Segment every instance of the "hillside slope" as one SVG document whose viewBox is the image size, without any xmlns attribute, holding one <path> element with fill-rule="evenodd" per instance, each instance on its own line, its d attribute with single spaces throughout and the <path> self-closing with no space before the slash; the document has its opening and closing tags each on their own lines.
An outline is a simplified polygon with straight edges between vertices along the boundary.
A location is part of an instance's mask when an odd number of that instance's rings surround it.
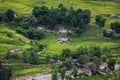
<svg viewBox="0 0 120 80">
<path fill-rule="evenodd" d="M 5 54 L 7 50 L 11 49 L 12 48 L 17 46 L 23 49 L 29 48 L 30 47 L 29 44 L 26 43 L 29 43 L 29 39 L 28 39 L 25 37 L 19 34 L 17 34 L 14 30 L 7 28 L 9 27 L 4 24 L 1 24 L 0 27 L 0 55 Z"/>
<path fill-rule="evenodd" d="M 109 28 L 111 22 L 119 21 L 120 19 L 120 3 L 115 2 L 108 0 L 105 1 L 101 0 L 96 0 L 98 1 L 94 0 L 1 0 L 0 3 L 0 11 L 4 11 L 3 12 L 7 10 L 7 9 L 11 9 L 15 11 L 16 14 L 27 14 L 27 15 L 32 13 L 33 8 L 36 6 L 40 6 L 44 5 L 50 8 L 52 7 L 56 8 L 59 4 L 63 4 L 64 6 L 68 8 L 72 5 L 75 9 L 81 8 L 83 9 L 87 9 L 91 10 L 92 14 L 92 19 L 91 19 L 93 23 L 95 22 L 94 19 L 95 16 L 99 14 L 108 14 L 106 15 L 114 14 L 118 14 L 118 18 L 113 19 L 109 18 L 107 18 L 107 20 L 106 27 Z"/>
<path fill-rule="evenodd" d="M 1 1 L 0 2 L 0 10 L 3 11 L 4 11 L 10 8 L 11 9 L 12 9 L 16 12 L 22 14 L 29 14 L 31 13 L 34 6 L 40 6 L 45 5 L 49 7 L 56 7 L 61 3 L 64 5 L 64 3 L 66 7 L 69 8 L 71 4 L 72 6 L 73 4 L 74 8 L 78 9 L 79 8 L 86 9 L 90 9 L 92 11 L 93 15 L 100 14 L 105 14 L 105 13 L 109 14 L 113 13 L 120 14 L 119 9 L 120 11 L 120 7 L 119 3 L 112 2 L 108 1 L 103 1 L 105 2 L 101 1 L 87 0 L 3 0 Z M 53 5 L 54 3 L 54 6 Z"/>
</svg>

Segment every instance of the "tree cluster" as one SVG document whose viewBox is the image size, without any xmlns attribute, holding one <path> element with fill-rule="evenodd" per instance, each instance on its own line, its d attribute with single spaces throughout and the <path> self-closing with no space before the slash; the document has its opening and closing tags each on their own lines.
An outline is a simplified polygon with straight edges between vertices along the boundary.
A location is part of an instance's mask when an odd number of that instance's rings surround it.
<svg viewBox="0 0 120 80">
<path fill-rule="evenodd" d="M 14 21 L 15 17 L 15 12 L 13 10 L 9 9 L 4 13 L 0 13 L 0 23 L 2 21 L 6 21 L 10 22 Z"/>
<path fill-rule="evenodd" d="M 17 27 L 16 32 L 25 36 L 29 38 L 29 39 L 38 40 L 43 39 L 45 37 L 45 33 L 42 31 L 31 28 L 28 29 L 18 28 Z"/>
<path fill-rule="evenodd" d="M 54 9 L 56 8 L 53 8 L 49 9 L 49 8 L 44 6 L 38 7 L 34 7 L 33 11 L 33 15 L 37 18 L 38 22 L 37 23 L 42 25 L 46 25 L 49 26 L 50 29 L 55 29 L 55 28 L 57 24 L 71 26 L 71 28 L 73 28 L 84 29 L 86 24 L 88 24 L 90 22 L 91 12 L 88 10 L 84 10 L 80 9 L 74 10 L 73 7 L 70 7 L 70 9 L 65 8 L 62 4 L 59 4 L 58 8 Z"/>
<path fill-rule="evenodd" d="M 37 54 L 35 52 L 33 48 L 31 48 L 30 53 L 30 58 L 29 63 L 32 64 L 39 64 L 39 58 Z"/>
<path fill-rule="evenodd" d="M 36 53 L 38 52 L 35 52 L 34 48 L 30 48 L 29 52 L 23 52 L 22 59 L 24 63 L 28 63 L 38 65 L 40 63 L 38 54 Z"/>
<path fill-rule="evenodd" d="M 70 71 L 72 70 L 71 76 L 72 74 L 74 77 L 81 76 L 87 76 L 86 74 L 82 74 L 78 75 L 77 72 L 78 74 L 77 70 L 78 71 L 77 69 L 79 68 L 82 69 L 83 67 L 89 69 L 92 73 L 92 75 L 101 74 L 100 72 L 103 70 L 100 69 L 101 63 L 105 63 L 104 62 L 108 64 L 108 66 L 105 70 L 104 72 L 106 73 L 106 71 L 110 69 L 110 71 L 114 71 L 115 66 L 116 62 L 116 60 L 109 57 L 109 59 L 107 55 L 108 54 L 104 54 L 104 56 L 102 55 L 103 53 L 100 47 L 98 46 L 92 46 L 94 47 L 87 48 L 81 47 L 76 50 L 77 51 L 71 51 L 71 50 L 67 48 L 68 49 L 63 49 L 61 56 L 57 56 L 60 57 L 56 59 L 59 60 L 63 61 L 61 62 L 63 63 L 59 65 L 58 70 L 58 71 L 61 75 L 62 80 L 66 79 L 65 78 L 67 79 L 67 77 L 70 78 L 68 74 L 68 77 L 67 75 L 65 76 L 66 71 Z"/>
<path fill-rule="evenodd" d="M 88 48 L 81 47 L 76 50 L 77 51 L 71 52 L 71 50 L 69 49 L 64 49 L 62 52 L 62 53 L 61 57 L 62 55 L 61 60 L 65 61 L 60 65 L 60 70 L 62 67 L 66 67 L 67 69 L 68 70 L 72 68 L 73 65 L 74 67 L 74 64 L 72 62 L 73 59 L 77 59 L 77 60 L 79 64 L 84 64 L 82 65 L 89 63 L 89 62 L 93 62 L 94 64 L 89 65 L 88 67 L 92 72 L 93 74 L 97 74 L 98 70 L 99 70 L 99 66 L 100 66 L 102 60 L 101 59 L 101 53 L 102 55 L 100 48 L 101 47 L 95 46 L 88 49 Z"/>
</svg>

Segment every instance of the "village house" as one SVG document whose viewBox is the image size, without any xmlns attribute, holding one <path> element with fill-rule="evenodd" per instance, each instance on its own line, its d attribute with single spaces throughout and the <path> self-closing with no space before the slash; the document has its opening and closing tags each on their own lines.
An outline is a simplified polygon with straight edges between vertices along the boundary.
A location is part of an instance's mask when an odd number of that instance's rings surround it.
<svg viewBox="0 0 120 80">
<path fill-rule="evenodd" d="M 92 76 L 92 74 L 91 70 L 90 70 L 86 68 L 81 68 L 81 73 L 83 73 L 89 76 Z"/>
<path fill-rule="evenodd" d="M 68 70 L 67 72 L 66 70 L 65 76 L 71 76 L 73 71 L 74 70 Z"/>
<path fill-rule="evenodd" d="M 69 33 L 74 33 L 72 32 L 74 31 L 65 29 L 61 29 L 58 31 L 58 35 L 59 34 L 65 35 Z"/>
<path fill-rule="evenodd" d="M 68 33 L 73 33 L 73 31 L 72 30 L 68 30 Z"/>
<path fill-rule="evenodd" d="M 114 32 L 112 31 L 114 30 L 109 29 L 105 29 L 102 35 L 105 37 L 112 37 Z"/>
<path fill-rule="evenodd" d="M 77 63 L 75 65 L 80 68 L 85 68 L 87 67 L 83 64 Z"/>
<path fill-rule="evenodd" d="M 116 33 L 114 34 L 116 37 L 120 37 L 120 33 Z"/>
<path fill-rule="evenodd" d="M 14 53 L 22 53 L 23 52 L 20 48 L 16 47 L 9 50 L 11 51 L 9 52 Z"/>
<path fill-rule="evenodd" d="M 57 41 L 57 43 L 69 43 L 71 41 L 67 38 L 59 38 L 55 41 Z"/>
<path fill-rule="evenodd" d="M 72 63 L 74 64 L 78 63 L 78 60 L 76 59 L 72 59 Z"/>
<path fill-rule="evenodd" d="M 78 70 L 76 71 L 78 71 L 77 75 L 79 75 L 83 73 L 87 75 L 88 76 L 92 76 L 92 73 L 89 69 L 85 68 L 78 68 Z M 65 76 L 68 76 L 74 78 L 73 74 L 73 70 L 72 69 L 67 71 L 66 70 Z"/>
<path fill-rule="evenodd" d="M 47 29 L 46 32 L 49 33 L 54 33 L 54 31 L 50 30 Z"/>
<path fill-rule="evenodd" d="M 117 18 L 119 16 L 116 14 L 110 14 L 110 17 L 113 18 Z"/>
<path fill-rule="evenodd" d="M 116 70 L 120 68 L 120 64 L 115 64 L 114 69 L 115 67 L 115 71 Z"/>
<path fill-rule="evenodd" d="M 88 69 L 88 67 L 90 64 L 94 64 L 92 65 L 97 66 L 92 62 L 90 62 L 84 65 L 85 64 L 81 64 L 77 62 L 79 61 L 77 59 L 73 59 L 72 61 L 74 65 L 75 64 L 79 69 L 78 70 L 78 75 L 82 73 L 87 74 L 85 75 L 91 76 L 92 74 L 91 70 Z"/>
<path fill-rule="evenodd" d="M 100 65 L 100 70 L 104 72 L 108 67 L 108 63 L 105 62 Z"/>
<path fill-rule="evenodd" d="M 54 31 L 47 29 L 41 26 L 38 26 L 37 29 L 40 30 L 44 31 L 48 33 L 54 33 Z"/>
<path fill-rule="evenodd" d="M 109 34 L 113 32 L 114 31 L 110 29 L 106 29 L 106 33 Z"/>
<path fill-rule="evenodd" d="M 64 29 L 60 29 L 58 32 L 58 34 L 64 34 L 64 35 L 68 33 L 68 30 Z"/>
<path fill-rule="evenodd" d="M 38 26 L 37 29 L 40 30 L 45 30 L 45 28 L 44 27 Z"/>
</svg>

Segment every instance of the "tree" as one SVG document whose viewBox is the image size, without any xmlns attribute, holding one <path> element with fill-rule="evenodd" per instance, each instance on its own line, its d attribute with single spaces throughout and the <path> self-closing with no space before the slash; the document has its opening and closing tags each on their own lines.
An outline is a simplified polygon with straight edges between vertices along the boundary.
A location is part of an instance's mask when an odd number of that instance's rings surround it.
<svg viewBox="0 0 120 80">
<path fill-rule="evenodd" d="M 97 58 L 99 57 L 94 56 L 92 59 L 92 60 L 95 64 L 96 65 L 96 69 L 99 70 L 99 67 L 101 63 L 101 59 Z"/>
<path fill-rule="evenodd" d="M 41 51 L 45 48 L 45 45 L 43 45 L 39 44 L 38 46 L 38 50 Z"/>
<path fill-rule="evenodd" d="M 62 80 L 64 80 L 65 77 L 65 73 L 67 69 L 66 67 L 62 67 L 61 69 L 60 67 L 60 72 Z"/>
<path fill-rule="evenodd" d="M 12 36 L 14 35 L 10 32 L 6 32 L 6 35 L 10 38 L 14 37 Z"/>
<path fill-rule="evenodd" d="M 100 15 L 97 15 L 95 19 L 96 20 L 96 24 L 102 27 L 106 26 L 105 25 L 105 21 L 107 20 Z"/>
<path fill-rule="evenodd" d="M 43 25 L 47 25 L 48 23 L 49 17 L 48 19 L 49 15 L 49 11 L 50 12 L 48 8 L 49 7 L 43 6 L 39 7 L 34 7 L 33 11 L 33 15 L 38 19 L 38 23 Z"/>
<path fill-rule="evenodd" d="M 0 62 L 0 80 L 10 80 L 10 79 L 12 76 L 12 71 L 11 70 L 4 67 L 1 63 L 1 60 Z"/>
<path fill-rule="evenodd" d="M 14 19 L 14 11 L 10 9 L 6 11 L 7 19 L 9 22 L 13 21 Z"/>
<path fill-rule="evenodd" d="M 23 62 L 27 63 L 26 62 L 28 61 L 26 52 L 23 52 Z"/>
<path fill-rule="evenodd" d="M 110 59 L 108 62 L 108 68 L 112 70 L 114 70 L 114 67 L 116 63 L 116 60 L 114 59 Z"/>
<path fill-rule="evenodd" d="M 93 47 L 92 47 L 91 51 L 92 55 L 97 57 L 100 58 L 101 56 L 101 51 L 99 46 L 95 46 Z"/>
<path fill-rule="evenodd" d="M 72 63 L 72 58 L 68 57 L 70 58 L 66 58 L 66 59 L 60 66 L 60 68 L 65 67 L 68 69 L 71 69 L 72 65 L 71 61 Z"/>
<path fill-rule="evenodd" d="M 55 27 L 57 24 L 57 20 L 58 16 L 57 18 L 58 14 L 57 11 L 59 10 L 52 8 L 51 9 L 49 13 L 49 17 L 48 15 L 49 18 L 47 24 L 48 22 L 48 28 L 51 29 L 55 29 L 57 27 Z"/>
<path fill-rule="evenodd" d="M 50 58 L 51 58 L 48 54 L 46 57 L 46 62 L 49 63 L 50 62 Z"/>
<path fill-rule="evenodd" d="M 101 58 L 103 62 L 106 62 L 107 60 L 107 56 L 105 55 L 103 55 L 102 58 Z"/>
<path fill-rule="evenodd" d="M 39 11 L 39 7 L 35 6 L 32 13 L 35 17 L 39 17 L 40 12 Z"/>
<path fill-rule="evenodd" d="M 62 52 L 62 57 L 67 58 L 65 57 L 70 57 L 71 53 L 71 50 L 69 49 L 63 49 Z"/>
<path fill-rule="evenodd" d="M 90 60 L 89 56 L 85 55 L 80 55 L 78 59 L 79 63 L 84 64 L 88 63 Z"/>
<path fill-rule="evenodd" d="M 88 55 L 88 49 L 86 48 L 81 47 L 77 49 L 74 53 L 73 55 L 72 53 L 72 56 L 74 59 L 79 57 L 81 55 Z"/>
<path fill-rule="evenodd" d="M 94 63 L 90 63 L 87 67 L 90 71 L 91 69 L 92 74 L 95 75 L 97 71 L 97 68 L 95 64 Z"/>
<path fill-rule="evenodd" d="M 59 4 L 58 7 L 58 19 L 57 17 L 58 21 L 57 19 L 58 23 L 59 24 L 66 24 L 64 23 L 65 21 L 67 10 L 62 4 Z"/>
<path fill-rule="evenodd" d="M 39 60 L 38 56 L 35 52 L 33 48 L 31 48 L 30 53 L 30 64 L 39 64 Z"/>
<path fill-rule="evenodd" d="M 111 29 L 113 29 L 116 33 L 120 33 L 120 22 L 114 22 L 116 23 L 111 23 Z"/>
<path fill-rule="evenodd" d="M 0 66 L 2 66 L 2 61 L 0 59 Z"/>
<path fill-rule="evenodd" d="M 2 20 L 2 15 L 0 13 L 0 23 Z"/>
<path fill-rule="evenodd" d="M 52 78 L 51 76 L 52 80 L 58 80 L 57 73 L 56 69 L 55 71 L 52 72 Z"/>
<path fill-rule="evenodd" d="M 10 59 L 11 55 L 10 51 L 8 50 L 5 57 L 6 59 Z"/>
<path fill-rule="evenodd" d="M 78 70 L 76 66 L 73 66 L 73 73 L 74 77 L 77 77 Z"/>
</svg>

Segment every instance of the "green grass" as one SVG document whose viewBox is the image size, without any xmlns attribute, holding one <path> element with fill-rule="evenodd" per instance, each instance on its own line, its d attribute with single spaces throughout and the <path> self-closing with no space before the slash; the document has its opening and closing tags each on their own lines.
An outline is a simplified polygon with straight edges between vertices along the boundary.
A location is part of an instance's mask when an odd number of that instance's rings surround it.
<svg viewBox="0 0 120 80">
<path fill-rule="evenodd" d="M 87 30 L 79 37 L 75 37 L 61 36 L 55 34 L 49 35 L 44 39 L 40 41 L 41 44 L 45 44 L 47 45 L 47 49 L 40 55 L 43 56 L 50 55 L 50 56 L 58 54 L 58 55 L 61 54 L 62 50 L 63 49 L 68 48 L 72 50 L 73 51 L 77 49 L 81 46 L 85 47 L 96 46 L 100 46 L 102 49 L 106 47 L 109 48 L 113 48 L 117 46 L 118 42 L 117 40 L 113 40 L 109 38 L 102 37 L 101 34 L 103 29 L 101 28 L 89 26 L 88 28 L 87 26 Z M 71 39 L 71 42 L 67 44 L 62 44 L 56 43 L 56 40 L 60 37 L 67 37 Z"/>
<path fill-rule="evenodd" d="M 24 63 L 21 62 L 21 61 L 13 59 L 8 60 L 10 61 L 6 61 L 6 65 L 4 65 L 10 68 L 11 68 L 12 72 L 14 76 L 20 76 L 28 74 L 32 75 L 30 74 L 40 73 L 44 73 L 49 72 L 53 69 L 51 69 L 51 65 L 50 64 L 40 65 L 32 65 Z M 7 64 L 8 63 L 10 64 Z"/>
<path fill-rule="evenodd" d="M 40 0 L 3 0 L 1 1 L 0 2 L 0 11 L 6 11 L 7 9 L 11 9 L 15 11 L 16 14 L 25 14 L 30 15 L 32 12 L 34 6 L 40 6 L 44 5 L 49 7 L 55 7 L 55 8 L 61 3 L 66 7 L 68 8 L 70 7 L 70 3 L 73 3 L 73 7 L 76 9 L 80 8 L 84 9 L 88 9 L 92 11 L 92 15 L 91 22 L 95 24 L 95 20 L 94 19 L 96 15 L 101 14 L 120 14 L 120 4 L 114 2 L 110 2 L 104 1 L 106 2 L 100 1 L 81 0 L 61 0 L 61 2 L 56 1 L 58 0 L 46 0 L 46 4 L 42 4 Z M 39 56 L 42 57 L 44 60 L 44 56 L 50 55 L 51 56 L 58 54 L 58 55 L 61 54 L 62 49 L 69 48 L 73 51 L 80 47 L 81 46 L 86 47 L 95 46 L 95 45 L 99 46 L 103 49 L 105 47 L 109 48 L 113 48 L 116 47 L 119 41 L 110 39 L 109 38 L 105 38 L 101 36 L 101 33 L 103 30 L 104 29 L 100 28 L 93 26 L 89 26 L 85 32 L 79 37 L 75 38 L 76 37 L 61 36 L 54 34 L 46 35 L 48 36 L 44 39 L 39 41 L 39 43 L 46 45 L 47 45 L 47 49 Z M 19 34 L 18 34 L 13 30 L 9 28 L 9 25 L 3 24 L 0 23 L 0 55 L 4 55 L 6 52 L 8 50 L 16 46 L 18 46 L 24 50 L 30 47 L 30 45 L 28 44 L 24 44 L 29 42 L 29 39 Z M 7 65 L 7 67 L 11 67 L 11 68 L 13 71 L 13 75 L 18 76 L 29 74 L 40 73 L 42 73 L 50 71 L 51 69 L 49 64 L 47 65 L 38 66 L 34 65 L 29 65 L 25 64 L 18 60 L 16 60 L 12 59 L 14 60 L 9 60 L 8 63 L 12 65 Z M 56 43 L 56 39 L 60 37 L 67 37 L 71 39 L 71 42 L 67 44 L 60 44 Z M 100 76 L 92 76 L 92 77 L 77 79 L 75 80 L 105 80 Z M 110 24 L 111 22 L 120 21 L 120 18 L 116 19 L 112 19 L 108 18 L 107 17 L 106 28 L 110 28 Z M 9 38 L 6 34 L 6 32 L 9 32 L 13 34 L 14 36 L 13 38 Z M 113 51 L 112 56 L 116 58 L 119 54 L 119 52 L 114 52 Z M 8 61 L 4 62 L 7 63 L 7 62 Z"/>
<path fill-rule="evenodd" d="M 12 9 L 13 10 L 18 14 L 31 14 L 34 6 L 40 6 L 44 5 L 50 7 L 48 8 L 54 7 L 56 8 L 61 2 L 65 7 L 69 8 L 70 7 L 70 3 L 73 3 L 73 7 L 76 9 L 80 8 L 83 9 L 87 9 L 91 10 L 92 14 L 92 18 L 93 17 L 95 17 L 95 15 L 102 14 L 120 14 L 120 4 L 118 3 L 107 1 L 100 1 L 84 0 L 60 0 L 62 1 L 54 0 L 45 0 L 46 2 L 44 4 L 40 2 L 43 0 L 4 0 L 0 1 L 0 11 L 4 11 L 8 9 Z M 111 22 L 118 21 L 120 20 L 120 18 L 118 19 L 108 19 L 107 24 L 106 22 L 106 27 L 109 28 Z M 94 18 L 92 20 L 92 22 L 94 22 Z"/>
<path fill-rule="evenodd" d="M 51 66 L 49 65 L 36 66 L 28 65 L 29 66 L 21 65 L 16 65 L 16 68 L 15 66 L 13 67 L 17 69 L 13 69 L 13 72 L 15 76 L 19 76 L 27 74 L 31 74 L 40 73 L 50 72 L 51 70 Z"/>
<path fill-rule="evenodd" d="M 103 29 L 98 27 L 92 26 L 88 26 L 86 31 L 79 37 L 62 36 L 55 34 L 48 34 L 45 39 L 40 40 L 39 43 L 46 45 L 45 44 L 47 45 L 47 49 L 41 53 L 40 58 L 41 60 L 45 60 L 44 59 L 44 57 L 48 55 L 52 56 L 58 54 L 58 55 L 61 54 L 62 49 L 69 48 L 73 51 L 80 47 L 80 46 L 87 47 L 94 46 L 96 45 L 101 47 L 102 48 L 106 47 L 109 48 L 113 48 L 117 46 L 118 42 L 117 40 L 113 40 L 109 38 L 105 38 L 101 36 L 101 31 L 102 33 Z M 47 72 L 51 70 L 50 65 L 38 66 L 36 65 L 32 66 L 34 65 L 29 65 L 22 63 L 22 61 L 21 60 L 11 59 L 7 61 L 5 59 L 4 63 L 8 63 L 10 64 L 6 66 L 8 67 L 12 67 L 11 68 L 13 71 L 13 75 L 18 76 L 29 74 L 42 73 Z M 0 42 L 2 42 L 2 44 L 0 44 L 1 50 L 4 50 L 1 52 L 6 52 L 7 50 L 8 49 L 9 49 L 17 45 L 23 49 L 25 49 L 30 46 L 26 44 L 25 44 L 20 41 L 15 37 L 16 38 L 11 38 L 7 37 L 5 33 L 0 33 L 5 35 L 0 35 L 1 39 Z M 67 37 L 71 39 L 71 42 L 67 44 L 60 44 L 56 43 L 56 39 L 60 37 Z M 21 40 L 22 39 L 25 41 L 29 40 L 21 35 L 16 33 L 14 33 L 16 32 L 10 29 L 6 26 L 1 26 L 2 31 L 7 31 L 12 32 L 16 35 L 21 36 Z M 114 56 L 118 55 L 116 54 L 117 55 L 112 55 Z M 43 59 L 41 59 L 42 57 Z M 13 41 L 15 42 L 12 42 Z M 10 43 L 7 43 L 8 42 Z M 18 43 L 20 44 L 17 44 Z"/>
<path fill-rule="evenodd" d="M 17 46 L 23 49 L 26 49 L 30 47 L 29 44 L 25 44 L 25 43 L 29 43 L 29 39 L 21 35 L 16 33 L 15 31 L 8 28 L 9 27 L 4 24 L 1 24 L 0 27 L 0 55 L 3 55 L 4 54 L 10 49 Z M 7 36 L 7 33 L 12 33 L 13 37 L 11 37 L 11 38 Z"/>
<path fill-rule="evenodd" d="M 13 1 L 9 0 L 4 0 L 0 2 L 0 10 L 4 10 L 3 11 L 8 9 L 10 8 L 14 10 L 18 13 L 27 14 L 31 13 L 32 10 L 34 6 L 40 6 L 45 5 L 49 7 L 55 7 L 59 6 L 57 5 L 61 3 L 64 5 L 68 8 L 70 7 L 70 3 L 73 3 L 73 5 L 75 8 L 76 9 L 80 8 L 85 9 L 90 9 L 94 15 L 98 14 L 102 14 L 106 13 L 109 14 L 114 13 L 118 13 L 120 14 L 119 10 L 120 10 L 119 4 L 114 2 L 104 1 L 105 2 L 101 1 L 92 1 L 88 0 L 90 1 L 86 0 L 69 0 L 71 1 L 67 0 L 63 0 L 59 2 L 60 1 L 54 0 L 46 0 L 45 4 L 41 3 L 41 0 L 11 0 Z M 54 3 L 54 6 L 53 5 Z"/>
</svg>

